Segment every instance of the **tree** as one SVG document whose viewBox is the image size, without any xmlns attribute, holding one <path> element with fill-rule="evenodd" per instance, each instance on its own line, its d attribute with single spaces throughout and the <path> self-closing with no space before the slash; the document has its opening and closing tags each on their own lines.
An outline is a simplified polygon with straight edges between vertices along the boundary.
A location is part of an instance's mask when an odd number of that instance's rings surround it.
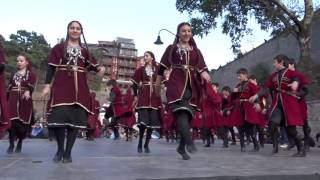
<svg viewBox="0 0 320 180">
<path fill-rule="evenodd" d="M 25 30 L 18 30 L 16 34 L 12 34 L 9 36 L 10 40 L 8 44 L 11 49 L 9 49 L 8 56 L 12 55 L 16 56 L 20 53 L 24 53 L 30 56 L 33 65 L 36 69 L 40 68 L 45 65 L 50 51 L 50 47 L 49 45 L 42 34 L 39 35 L 35 32 L 29 32 Z"/>
<path fill-rule="evenodd" d="M 51 49 L 49 45 L 42 34 L 39 35 L 35 32 L 29 32 L 25 30 L 18 30 L 16 34 L 12 34 L 9 36 L 10 40 L 8 41 L 4 40 L 3 36 L 2 38 L 4 41 L 4 48 L 8 65 L 8 69 L 9 73 L 13 73 L 15 71 L 16 61 L 16 57 L 20 54 L 25 54 L 30 57 L 33 66 L 35 71 L 37 71 L 40 80 L 44 80 L 44 72 L 47 65 L 47 61 L 50 50 Z"/>
<path fill-rule="evenodd" d="M 208 34 L 211 29 L 216 28 L 218 18 L 223 20 L 222 24 L 223 32 L 231 37 L 232 43 L 232 48 L 235 53 L 239 53 L 241 38 L 251 33 L 253 31 L 248 27 L 248 21 L 250 17 L 254 17 L 260 25 L 261 29 L 265 31 L 272 30 L 271 36 L 277 35 L 283 31 L 292 33 L 298 42 L 300 50 L 300 65 L 302 65 L 304 70 L 310 70 L 312 66 L 310 51 L 311 24 L 315 9 L 318 9 L 319 0 L 304 0 L 302 3 L 301 0 L 222 0 L 176 0 L 176 8 L 181 12 L 187 11 L 191 18 L 191 23 L 193 27 L 194 34 L 202 36 Z"/>
</svg>

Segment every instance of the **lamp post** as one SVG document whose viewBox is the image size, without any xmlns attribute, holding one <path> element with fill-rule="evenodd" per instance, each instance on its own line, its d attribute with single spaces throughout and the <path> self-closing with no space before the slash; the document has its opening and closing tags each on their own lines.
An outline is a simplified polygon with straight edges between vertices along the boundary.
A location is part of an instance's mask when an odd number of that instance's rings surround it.
<svg viewBox="0 0 320 180">
<path fill-rule="evenodd" d="M 157 38 L 155 42 L 153 43 L 157 45 L 162 45 L 163 43 L 161 40 L 160 35 L 161 31 L 166 31 L 175 36 L 177 35 L 172 32 L 166 29 L 162 29 L 160 30 L 159 30 Z"/>
</svg>

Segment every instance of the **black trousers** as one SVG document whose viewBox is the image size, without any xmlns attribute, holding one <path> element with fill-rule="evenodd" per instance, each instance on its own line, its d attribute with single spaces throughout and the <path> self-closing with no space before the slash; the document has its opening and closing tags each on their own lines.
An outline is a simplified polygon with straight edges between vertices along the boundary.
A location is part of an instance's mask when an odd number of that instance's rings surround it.
<svg viewBox="0 0 320 180">
<path fill-rule="evenodd" d="M 179 111 L 174 112 L 176 119 L 177 123 L 178 133 L 180 134 L 180 138 L 179 149 L 185 151 L 185 147 L 186 145 L 188 146 L 193 145 L 193 143 L 190 131 L 191 117 L 190 113 L 187 111 L 183 110 L 179 110 Z"/>
<path fill-rule="evenodd" d="M 283 107 L 278 103 L 270 117 L 270 130 L 271 136 L 273 140 L 274 148 L 277 148 L 278 144 L 279 133 L 278 130 L 278 126 L 284 126 L 286 129 L 287 134 L 289 139 L 293 139 L 294 142 L 297 146 L 298 151 L 301 151 L 302 145 L 301 136 L 299 135 L 297 131 L 296 126 L 286 126 L 284 125 L 286 125 L 285 115 L 284 114 Z"/>
</svg>

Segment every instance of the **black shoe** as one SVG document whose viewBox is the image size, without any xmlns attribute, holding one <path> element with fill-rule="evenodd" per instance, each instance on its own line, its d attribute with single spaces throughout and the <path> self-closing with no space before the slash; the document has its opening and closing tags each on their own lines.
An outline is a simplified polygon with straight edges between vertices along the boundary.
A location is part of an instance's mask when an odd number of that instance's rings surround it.
<svg viewBox="0 0 320 180">
<path fill-rule="evenodd" d="M 246 152 L 246 147 L 241 147 L 240 151 L 242 152 Z"/>
<path fill-rule="evenodd" d="M 306 152 L 304 151 L 298 151 L 298 152 L 292 155 L 292 157 L 305 157 L 306 156 Z"/>
<path fill-rule="evenodd" d="M 22 149 L 22 141 L 19 141 L 17 144 L 15 151 L 15 153 L 20 153 Z"/>
<path fill-rule="evenodd" d="M 66 164 L 68 163 L 72 163 L 72 159 L 71 156 L 69 157 L 64 157 L 62 162 Z"/>
<path fill-rule="evenodd" d="M 10 154 L 12 154 L 14 149 L 14 146 L 9 146 L 8 150 L 7 148 L 7 153 Z"/>
<path fill-rule="evenodd" d="M 17 146 L 15 150 L 15 153 L 21 153 L 21 148 L 22 150 L 21 146 Z"/>
<path fill-rule="evenodd" d="M 264 148 L 264 144 L 262 144 L 264 143 L 260 144 L 260 148 Z"/>
<path fill-rule="evenodd" d="M 236 142 L 235 141 L 230 144 L 231 145 L 236 145 Z"/>
<path fill-rule="evenodd" d="M 279 150 L 278 148 L 273 148 L 273 152 L 271 153 L 276 154 L 280 151 Z"/>
<path fill-rule="evenodd" d="M 255 146 L 251 151 L 252 152 L 259 152 L 259 146 Z"/>
<path fill-rule="evenodd" d="M 61 162 L 63 157 L 63 153 L 61 153 L 57 152 L 54 157 L 53 160 L 56 164 L 57 163 Z"/>
<path fill-rule="evenodd" d="M 309 152 L 310 151 L 310 147 L 309 144 L 304 144 L 304 148 L 306 152 Z"/>
<path fill-rule="evenodd" d="M 119 140 L 121 138 L 119 137 L 114 137 L 114 140 Z"/>
<path fill-rule="evenodd" d="M 143 152 L 142 147 L 139 147 L 138 145 L 137 151 L 138 153 L 142 153 Z"/>
<path fill-rule="evenodd" d="M 203 146 L 205 147 L 210 147 L 211 145 L 210 144 L 206 144 L 206 145 Z"/>
<path fill-rule="evenodd" d="M 144 149 L 145 153 L 150 153 L 150 150 L 148 146 L 145 146 Z"/>
<path fill-rule="evenodd" d="M 196 146 L 193 144 L 189 145 L 186 145 L 186 148 L 189 153 L 195 153 L 197 150 Z"/>
<path fill-rule="evenodd" d="M 228 144 L 223 144 L 222 148 L 228 148 Z"/>
<path fill-rule="evenodd" d="M 184 151 L 179 148 L 179 147 L 178 145 L 177 151 L 182 157 L 183 160 L 189 160 L 190 158 L 190 156 Z"/>
</svg>

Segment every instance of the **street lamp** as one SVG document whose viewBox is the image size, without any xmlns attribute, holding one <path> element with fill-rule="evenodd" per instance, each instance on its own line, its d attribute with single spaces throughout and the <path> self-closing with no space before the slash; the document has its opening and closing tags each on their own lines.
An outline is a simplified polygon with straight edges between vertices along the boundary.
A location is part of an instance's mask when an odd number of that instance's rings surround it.
<svg viewBox="0 0 320 180">
<path fill-rule="evenodd" d="M 162 29 L 160 30 L 159 31 L 156 41 L 153 43 L 157 45 L 162 45 L 163 43 L 161 40 L 160 36 L 160 32 L 164 30 L 165 31 L 166 31 L 175 36 L 177 35 L 172 32 L 166 29 Z"/>
</svg>

